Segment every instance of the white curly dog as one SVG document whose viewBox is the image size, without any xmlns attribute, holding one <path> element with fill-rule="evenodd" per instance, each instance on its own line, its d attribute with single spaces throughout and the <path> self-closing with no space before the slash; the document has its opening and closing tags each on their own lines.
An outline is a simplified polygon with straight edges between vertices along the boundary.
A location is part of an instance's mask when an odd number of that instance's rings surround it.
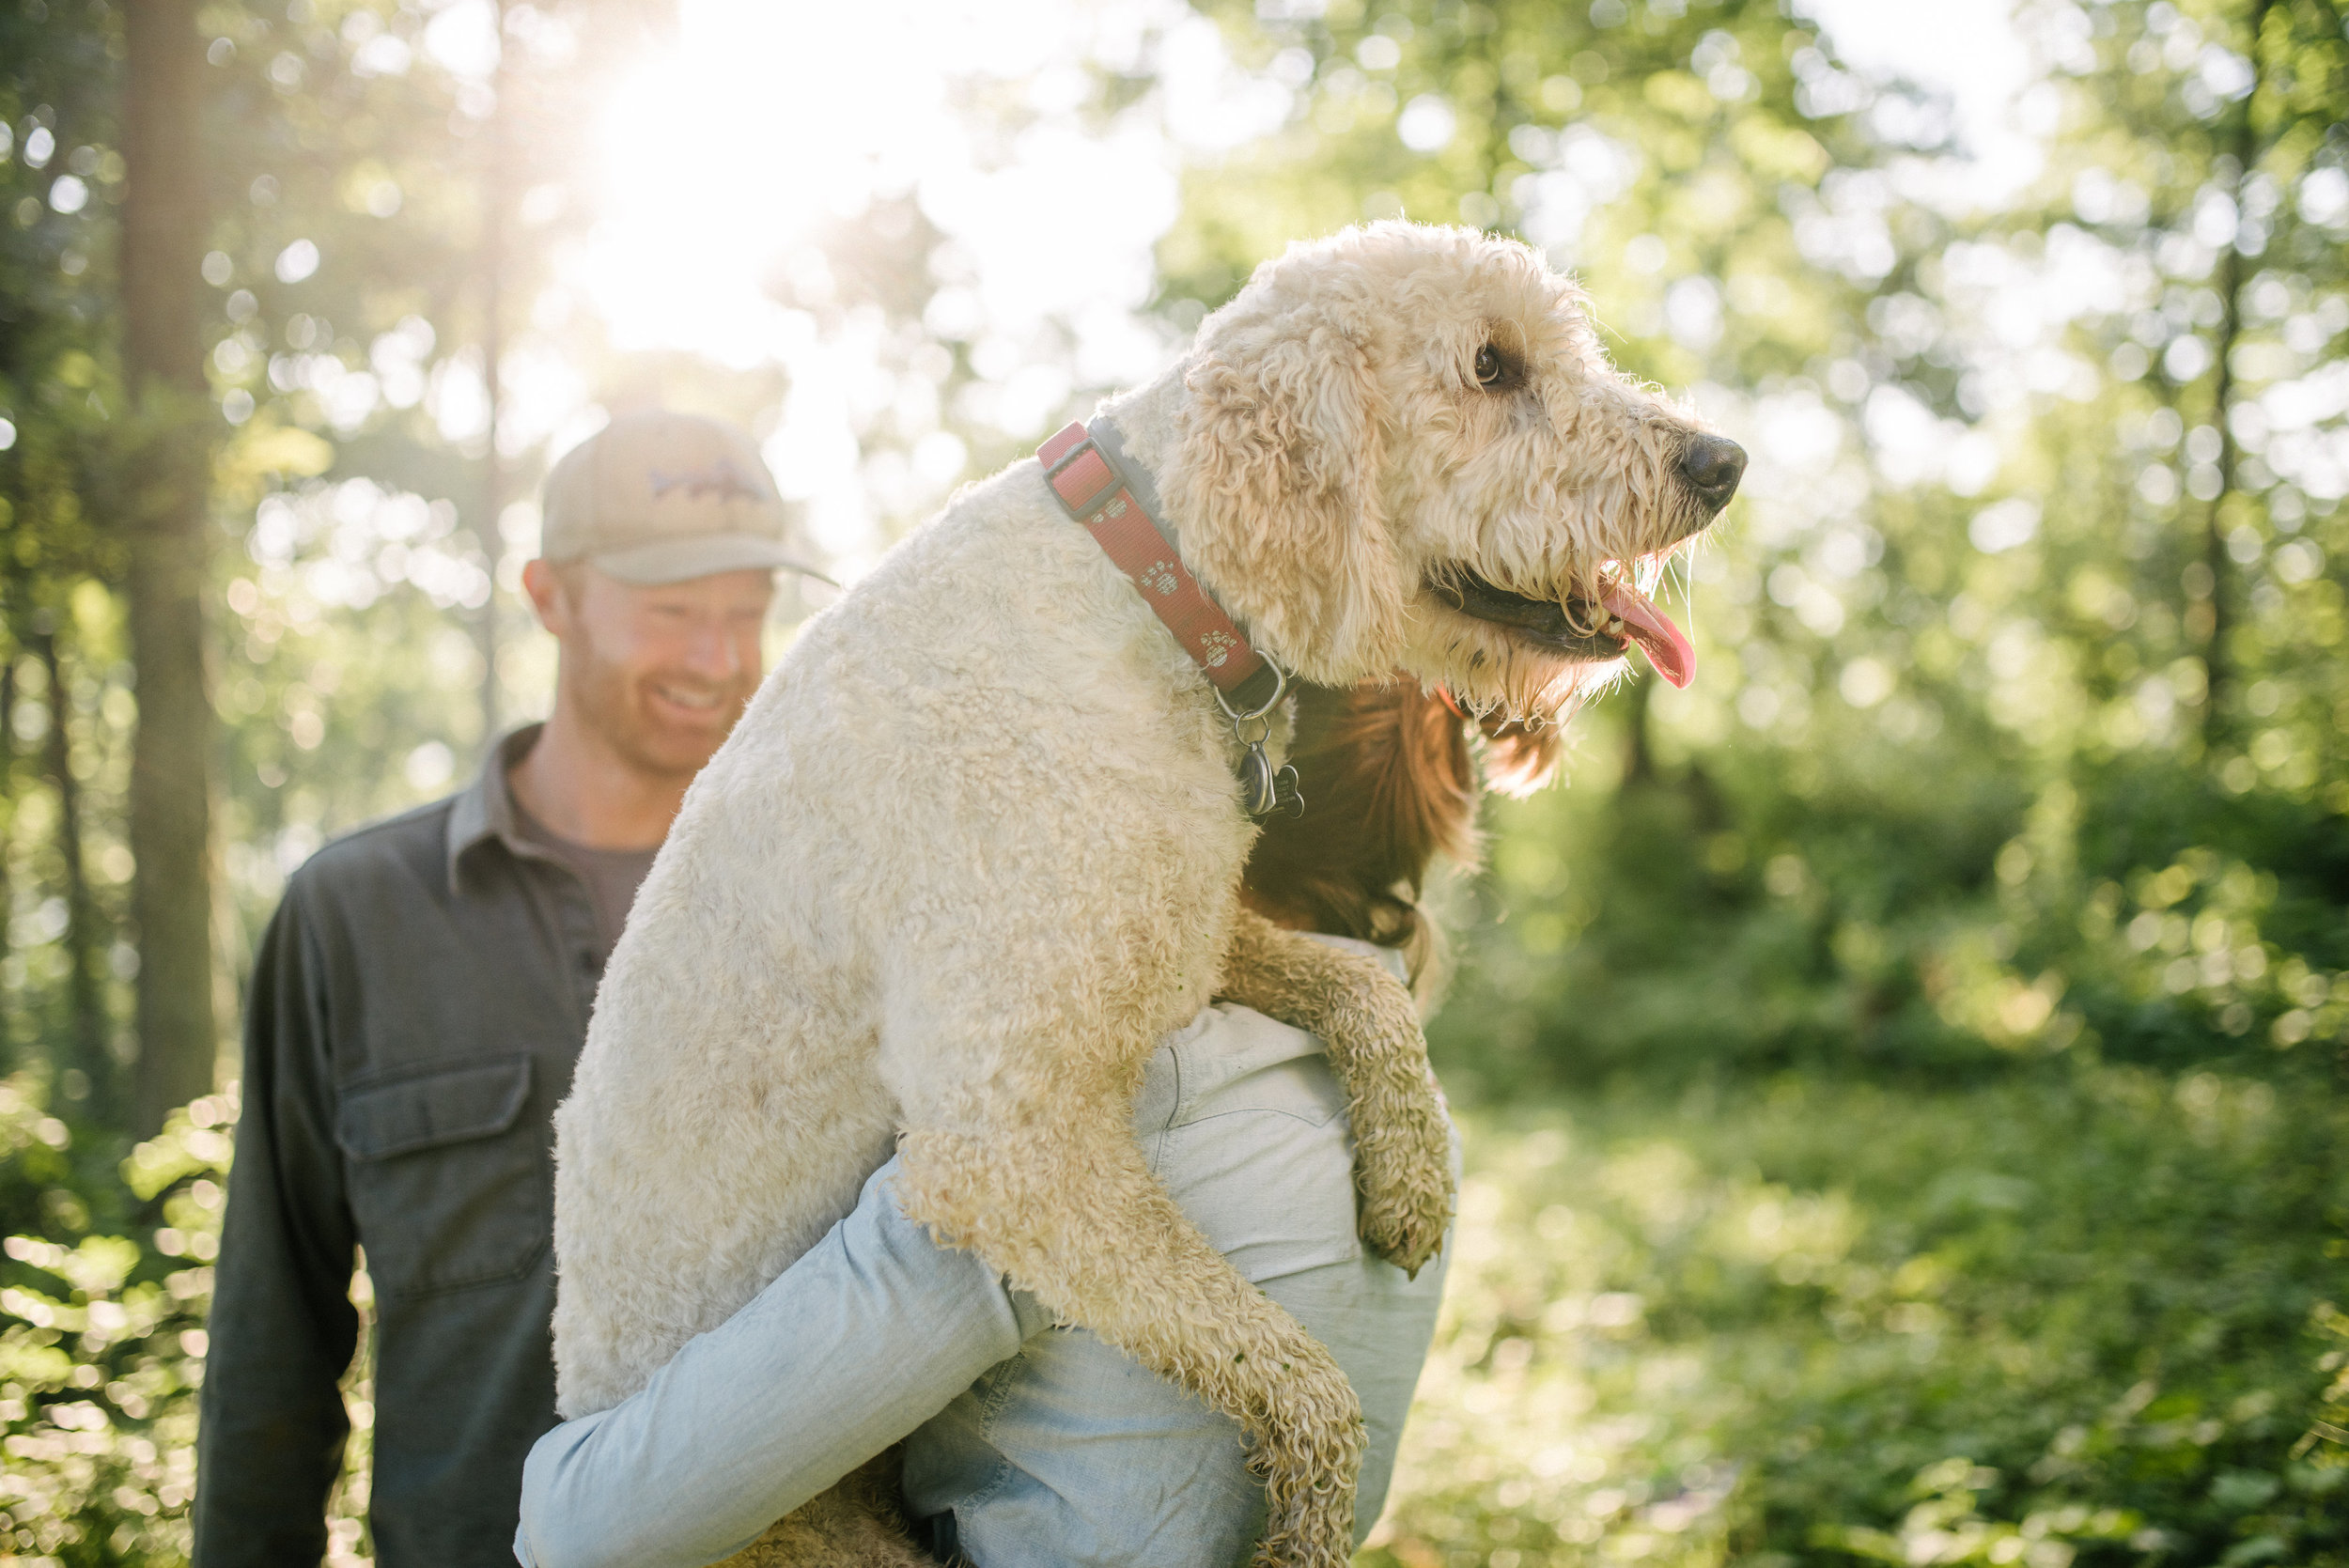
<svg viewBox="0 0 2349 1568">
<path fill-rule="evenodd" d="M 557 1346 L 561 1411 L 578 1417 L 626 1398 L 691 1337 L 723 1323 L 855 1204 L 863 1180 L 897 1150 L 906 1214 L 1243 1425 L 1269 1502 L 1259 1561 L 1331 1566 L 1349 1557 L 1361 1417 L 1329 1353 L 1207 1245 L 1150 1174 L 1128 1127 L 1133 1095 L 1156 1043 L 1216 995 L 1227 951 L 1267 988 L 1267 1006 L 1344 1034 L 1417 1033 L 1399 986 L 1307 971 L 1282 935 L 1240 919 L 1235 893 L 1254 831 L 1237 799 L 1237 743 L 1200 670 L 1092 536 L 1063 513 L 1035 461 L 969 487 L 802 632 L 689 795 L 613 956 L 559 1130 Z M 1303 679 L 1338 687 L 1396 672 L 1530 722 L 1556 716 L 1639 646 L 1669 679 L 1688 678 L 1689 645 L 1644 595 L 1667 555 L 1713 519 L 1736 487 L 1744 454 L 1609 365 L 1579 289 L 1524 245 L 1470 232 L 1387 222 L 1291 248 L 1204 324 L 1190 353 L 1144 388 L 1107 402 L 1129 460 L 1155 477 L 1180 556 L 1260 649 Z M 1417 1048 L 1403 1060 L 1335 1061 L 1355 1105 L 1366 1237 L 1407 1265 L 1432 1250 L 1449 1203 L 1440 1110 Z M 820 1522 L 765 1560 L 895 1560 L 888 1549 Z"/>
</svg>

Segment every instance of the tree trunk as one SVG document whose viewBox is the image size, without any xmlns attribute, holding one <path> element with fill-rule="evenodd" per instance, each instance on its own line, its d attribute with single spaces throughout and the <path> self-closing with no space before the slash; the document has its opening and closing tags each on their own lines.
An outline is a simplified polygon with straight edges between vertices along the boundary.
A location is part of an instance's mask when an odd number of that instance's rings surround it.
<svg viewBox="0 0 2349 1568">
<path fill-rule="evenodd" d="M 505 347 L 503 286 L 506 261 L 506 215 L 511 200 L 513 85 L 504 28 L 505 0 L 491 0 L 490 14 L 497 28 L 499 54 L 492 76 L 494 105 L 487 126 L 480 266 L 484 294 L 482 333 L 484 381 L 488 405 L 487 445 L 482 480 L 481 517 L 475 530 L 490 582 L 474 629 L 482 666 L 480 692 L 482 764 L 486 768 L 493 758 L 503 716 L 500 698 L 498 567 L 503 553 L 502 513 L 506 503 L 506 475 L 500 445 L 506 411 L 501 363 Z"/>
<path fill-rule="evenodd" d="M 83 1074 L 88 1115 L 101 1122 L 112 1121 L 118 1100 L 114 1059 L 106 1045 L 103 1007 L 96 967 L 97 914 L 84 866 L 78 781 L 72 771 L 70 729 L 70 698 L 54 629 L 39 625 L 31 641 L 48 680 L 47 767 L 57 800 L 56 843 L 65 880 L 68 922 L 63 940 L 69 962 L 68 998 L 70 1013 L 69 1048 L 57 1061 L 59 1079 L 71 1070 Z"/>
<path fill-rule="evenodd" d="M 2210 576 L 2211 613 L 2203 655 L 2206 681 L 2200 721 L 2205 758 L 2224 740 L 2227 698 L 2234 679 L 2228 642 L 2233 624 L 2232 565 L 2227 543 L 2226 507 L 2235 486 L 2239 454 L 2229 418 L 2233 396 L 2232 353 L 2240 334 L 2240 296 L 2246 281 L 2245 258 L 2238 242 L 2230 242 L 2222 255 L 2218 286 L 2222 314 L 2217 339 L 2212 420 L 2220 443 L 2217 462 L 2218 487 L 2206 510 L 2203 558 Z M 2242 101 L 2231 155 L 2235 164 L 2231 185 L 2240 228 L 2242 199 L 2258 150 L 2254 111 L 2262 83 L 2262 32 L 2273 0 L 2251 0 L 2248 54 L 2253 84 Z"/>
<path fill-rule="evenodd" d="M 203 609 L 210 421 L 203 368 L 200 263 L 206 240 L 201 112 L 202 55 L 194 0 L 127 0 L 123 144 L 128 165 L 121 243 L 125 371 L 143 439 L 126 528 L 132 536 L 124 584 L 136 677 L 138 719 L 129 794 L 129 839 L 135 864 L 132 907 L 141 954 L 137 987 L 139 1050 L 132 1104 L 133 1130 L 144 1137 L 159 1129 L 168 1111 L 211 1088 L 220 1035 L 210 928 L 210 788 L 213 722 L 208 690 Z"/>
<path fill-rule="evenodd" d="M 0 649 L 0 968 L 6 965 L 11 947 L 14 889 L 11 877 L 11 857 L 16 802 L 15 791 L 17 664 L 22 648 L 13 631 L 13 598 L 2 605 L 10 620 L 0 628 L 0 637 L 6 637 L 5 649 Z M 0 1061 L 9 1060 L 14 1041 L 14 989 L 0 982 Z"/>
</svg>

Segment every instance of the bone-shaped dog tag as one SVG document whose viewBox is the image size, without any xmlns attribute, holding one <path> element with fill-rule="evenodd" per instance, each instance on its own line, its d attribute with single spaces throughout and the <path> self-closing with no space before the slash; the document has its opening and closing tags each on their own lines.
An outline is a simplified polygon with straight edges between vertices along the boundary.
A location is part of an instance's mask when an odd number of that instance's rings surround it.
<svg viewBox="0 0 2349 1568">
<path fill-rule="evenodd" d="M 1305 809 L 1305 801 L 1299 784 L 1297 770 L 1293 765 L 1283 765 L 1274 776 L 1275 808 L 1283 810 L 1293 819 L 1301 817 Z"/>
<path fill-rule="evenodd" d="M 1293 818 L 1302 816 L 1304 803 L 1294 765 L 1284 765 L 1276 771 L 1260 743 L 1251 743 L 1236 770 L 1241 785 L 1243 809 L 1252 817 L 1260 817 L 1281 809 Z"/>
</svg>

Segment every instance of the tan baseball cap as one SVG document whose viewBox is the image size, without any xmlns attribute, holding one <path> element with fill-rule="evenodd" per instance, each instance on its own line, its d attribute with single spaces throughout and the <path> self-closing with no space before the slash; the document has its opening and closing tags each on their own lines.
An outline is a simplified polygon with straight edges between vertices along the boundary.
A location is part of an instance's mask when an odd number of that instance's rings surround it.
<svg viewBox="0 0 2349 1568">
<path fill-rule="evenodd" d="M 636 585 L 658 585 L 741 568 L 789 569 L 830 582 L 786 546 L 789 518 L 758 449 L 745 431 L 716 420 L 664 410 L 623 415 L 567 454 L 551 471 L 544 488 L 541 556 L 553 564 L 583 560 L 610 576 Z"/>
</svg>

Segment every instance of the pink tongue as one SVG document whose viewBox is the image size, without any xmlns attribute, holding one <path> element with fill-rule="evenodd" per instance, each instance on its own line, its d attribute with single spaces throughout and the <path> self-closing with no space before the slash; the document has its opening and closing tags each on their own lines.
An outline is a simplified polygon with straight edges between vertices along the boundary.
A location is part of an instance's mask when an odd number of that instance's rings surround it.
<svg viewBox="0 0 2349 1568">
<path fill-rule="evenodd" d="M 1609 589 L 1601 600 L 1609 613 L 1624 621 L 1626 629 L 1661 676 L 1676 688 L 1688 688 L 1693 677 L 1695 656 L 1692 646 L 1677 626 L 1641 593 L 1624 583 Z"/>
</svg>

